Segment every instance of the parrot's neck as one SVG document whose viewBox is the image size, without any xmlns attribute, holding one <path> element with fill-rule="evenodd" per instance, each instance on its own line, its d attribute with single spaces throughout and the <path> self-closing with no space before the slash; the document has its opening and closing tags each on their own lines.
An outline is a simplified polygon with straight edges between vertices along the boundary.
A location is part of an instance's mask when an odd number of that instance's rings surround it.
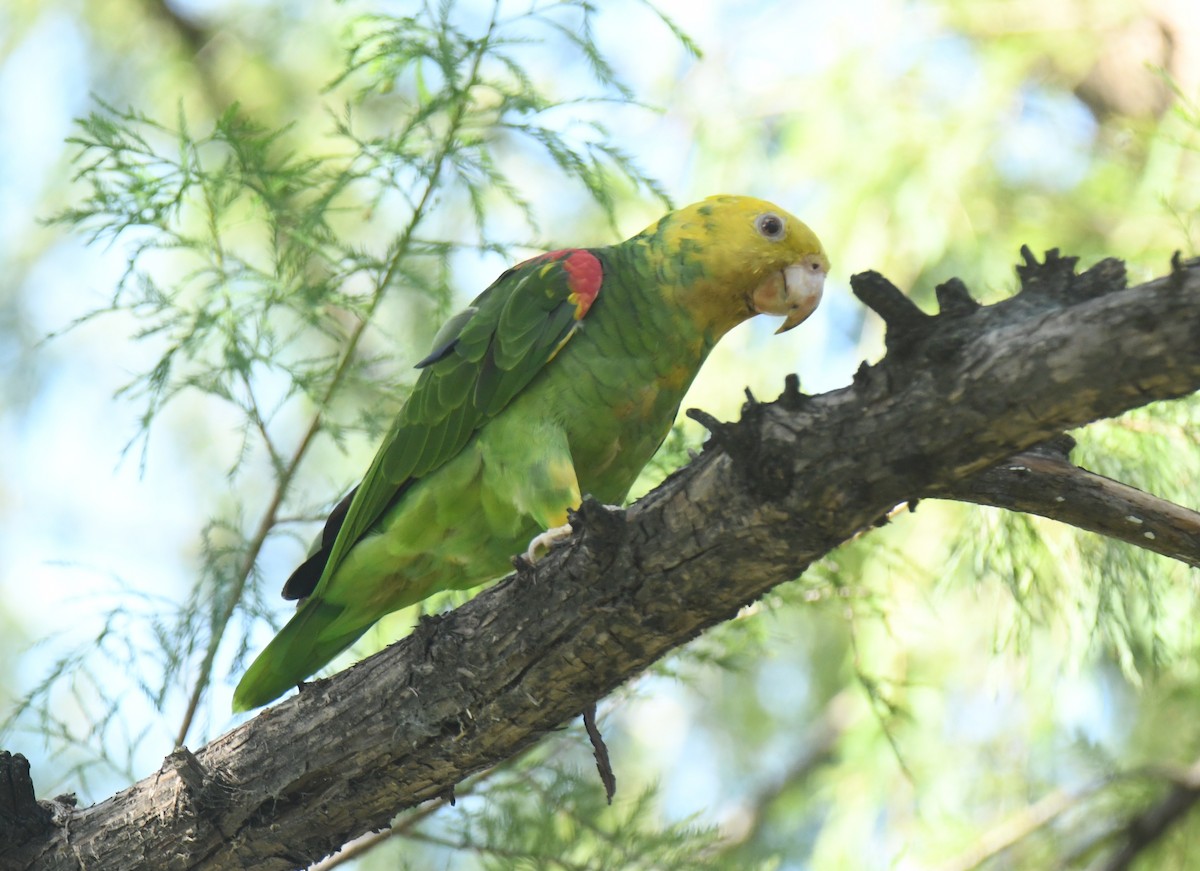
<svg viewBox="0 0 1200 871">
<path fill-rule="evenodd" d="M 707 261 L 691 246 L 682 243 L 676 248 L 665 247 L 657 237 L 639 236 L 613 248 L 617 257 L 624 256 L 643 265 L 638 272 L 643 278 L 636 287 L 622 288 L 622 296 L 629 295 L 630 303 L 646 310 L 661 310 L 672 325 L 690 339 L 697 337 L 703 342 L 700 361 L 726 333 L 755 314 L 751 300 L 753 289 L 760 279 L 753 270 L 735 270 L 733 278 L 713 274 Z M 622 268 L 619 273 L 628 274 L 634 270 Z M 744 288 L 735 287 L 734 283 L 746 284 Z"/>
<path fill-rule="evenodd" d="M 623 333 L 624 343 L 640 357 L 655 363 L 655 376 L 660 377 L 682 366 L 691 368 L 689 382 L 721 336 L 735 324 L 725 324 L 722 318 L 711 318 L 693 305 L 693 284 L 704 280 L 703 271 L 680 258 L 667 259 L 652 245 L 641 245 L 636 238 L 606 250 L 604 255 L 606 282 L 603 294 L 608 297 L 607 318 L 629 326 Z"/>
</svg>

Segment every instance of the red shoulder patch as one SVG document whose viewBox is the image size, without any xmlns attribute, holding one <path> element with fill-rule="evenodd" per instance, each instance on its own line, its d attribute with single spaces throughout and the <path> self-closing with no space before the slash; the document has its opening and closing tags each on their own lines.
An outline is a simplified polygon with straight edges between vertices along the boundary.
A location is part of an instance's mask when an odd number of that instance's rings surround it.
<svg viewBox="0 0 1200 871">
<path fill-rule="evenodd" d="M 576 319 L 583 319 L 599 294 L 603 279 L 603 268 L 598 258 L 589 251 L 581 249 L 572 249 L 564 252 L 564 268 L 568 274 L 568 286 L 571 291 L 571 297 L 576 306 Z"/>
<path fill-rule="evenodd" d="M 603 279 L 603 268 L 599 259 L 587 249 L 558 249 L 532 258 L 525 263 L 533 263 L 563 261 L 562 265 L 568 276 L 568 288 L 570 292 L 570 300 L 576 307 L 575 317 L 578 321 L 585 316 L 599 294 Z"/>
</svg>

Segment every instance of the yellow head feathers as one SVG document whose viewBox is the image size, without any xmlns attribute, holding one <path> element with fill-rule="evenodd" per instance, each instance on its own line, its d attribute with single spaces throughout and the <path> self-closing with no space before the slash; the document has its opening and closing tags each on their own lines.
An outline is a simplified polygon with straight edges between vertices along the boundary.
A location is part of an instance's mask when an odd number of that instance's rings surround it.
<svg viewBox="0 0 1200 871">
<path fill-rule="evenodd" d="M 719 335 L 757 312 L 786 316 L 780 331 L 791 329 L 811 314 L 819 302 L 829 262 L 818 238 L 802 221 L 768 201 L 746 196 L 719 195 L 671 212 L 634 238 L 650 244 L 663 276 L 673 285 L 673 294 L 701 323 Z"/>
</svg>

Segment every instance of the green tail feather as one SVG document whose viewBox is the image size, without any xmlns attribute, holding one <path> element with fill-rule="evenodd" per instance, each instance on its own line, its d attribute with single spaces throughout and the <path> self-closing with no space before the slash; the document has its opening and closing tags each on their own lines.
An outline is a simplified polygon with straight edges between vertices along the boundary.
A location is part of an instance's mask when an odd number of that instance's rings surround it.
<svg viewBox="0 0 1200 871">
<path fill-rule="evenodd" d="M 370 624 L 333 638 L 323 639 L 321 634 L 342 615 L 344 608 L 317 600 L 309 600 L 297 612 L 247 669 L 234 691 L 233 712 L 247 711 L 267 704 L 297 685 L 350 646 L 369 628 Z"/>
</svg>

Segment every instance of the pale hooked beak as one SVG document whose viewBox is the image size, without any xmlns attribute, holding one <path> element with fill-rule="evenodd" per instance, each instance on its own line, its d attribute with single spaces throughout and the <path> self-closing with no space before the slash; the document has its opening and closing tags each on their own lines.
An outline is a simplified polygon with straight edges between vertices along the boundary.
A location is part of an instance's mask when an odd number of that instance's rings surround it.
<svg viewBox="0 0 1200 871">
<path fill-rule="evenodd" d="M 822 265 L 811 261 L 802 261 L 774 273 L 755 289 L 752 296 L 755 312 L 776 315 L 786 315 L 785 320 L 775 334 L 782 333 L 792 329 L 809 317 L 817 307 L 822 296 L 826 270 Z"/>
</svg>

